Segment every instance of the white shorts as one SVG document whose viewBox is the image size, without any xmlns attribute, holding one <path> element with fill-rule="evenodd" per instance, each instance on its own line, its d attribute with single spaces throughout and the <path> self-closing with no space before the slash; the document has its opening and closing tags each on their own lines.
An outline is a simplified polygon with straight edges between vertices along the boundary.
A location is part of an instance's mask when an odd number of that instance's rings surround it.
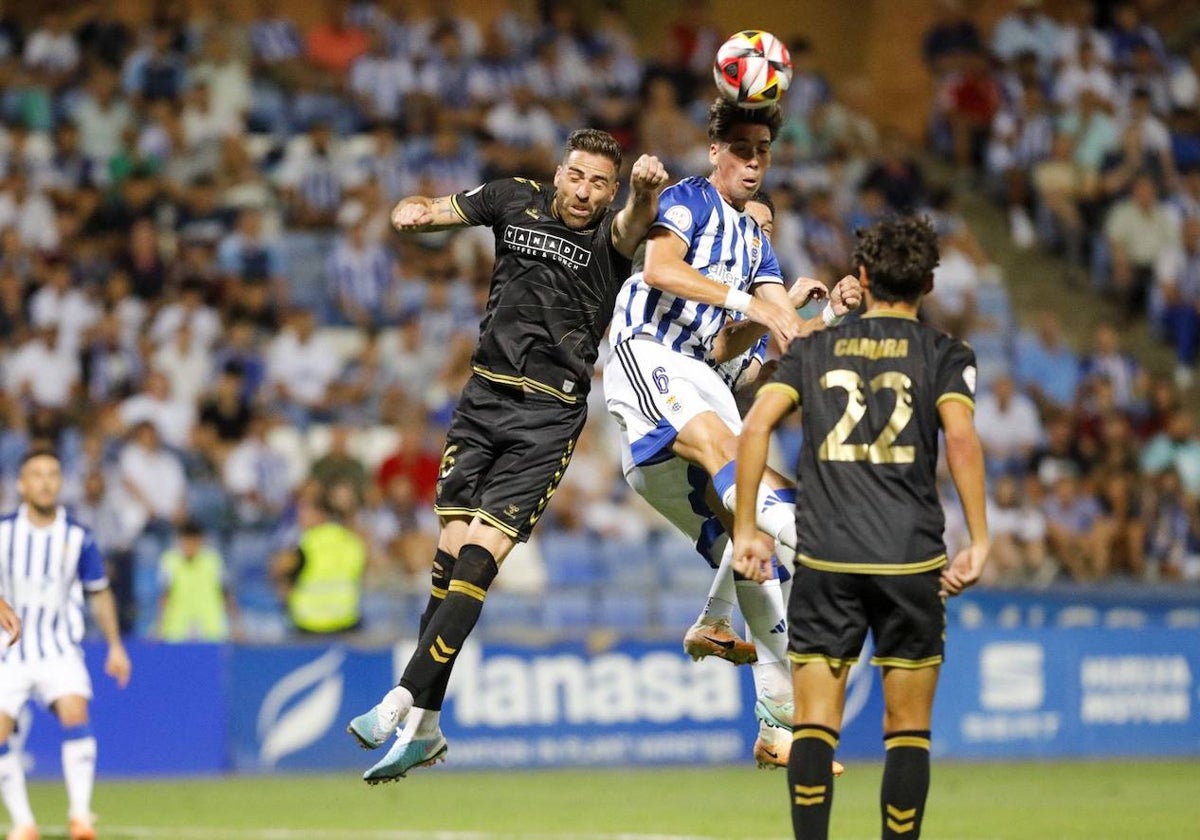
<svg viewBox="0 0 1200 840">
<path fill-rule="evenodd" d="M 713 514 L 706 500 L 709 477 L 702 468 L 690 464 L 682 458 L 673 457 L 668 460 L 642 466 L 631 465 L 624 475 L 628 484 L 660 514 L 692 541 L 700 555 L 715 569 L 719 564 L 720 556 L 714 557 L 714 544 L 726 532 Z"/>
<path fill-rule="evenodd" d="M 733 394 L 717 372 L 702 361 L 685 356 L 655 341 L 634 338 L 618 344 L 613 350 L 602 372 L 607 409 L 618 420 L 628 451 L 625 471 L 628 476 L 630 465 L 641 466 L 665 460 L 678 433 L 696 416 L 709 411 L 715 411 L 734 435 L 741 433 L 742 422 Z"/>
<path fill-rule="evenodd" d="M 77 695 L 90 700 L 92 696 L 92 685 L 81 651 L 73 651 L 61 657 L 31 661 L 15 661 L 11 659 L 0 663 L 0 712 L 15 720 L 27 701 L 33 699 L 48 707 L 62 697 Z"/>
</svg>

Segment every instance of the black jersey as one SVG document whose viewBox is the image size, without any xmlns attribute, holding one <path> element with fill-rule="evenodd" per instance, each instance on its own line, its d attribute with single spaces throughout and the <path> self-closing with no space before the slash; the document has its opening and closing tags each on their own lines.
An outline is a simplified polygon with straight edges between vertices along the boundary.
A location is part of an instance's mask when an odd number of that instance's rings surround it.
<svg viewBox="0 0 1200 840">
<path fill-rule="evenodd" d="M 571 403 L 584 399 L 588 391 L 600 341 L 612 316 L 618 291 L 631 272 L 631 261 L 618 252 L 612 242 L 613 210 L 607 211 L 593 228 L 581 231 L 571 230 L 553 215 L 551 207 L 555 193 L 553 185 L 543 185 L 519 177 L 491 182 L 451 197 L 452 206 L 467 224 L 491 226 L 495 234 L 496 257 L 489 297 L 472 363 L 476 373 L 498 383 L 537 390 Z"/>
<path fill-rule="evenodd" d="M 786 392 L 801 404 L 804 442 L 798 464 L 797 520 L 799 561 L 818 570 L 882 574 L 916 573 L 938 568 L 945 562 L 944 519 L 936 485 L 939 423 L 938 404 L 952 398 L 974 406 L 975 356 L 969 346 L 894 310 L 875 310 L 857 321 L 792 342 L 768 388 Z"/>
</svg>

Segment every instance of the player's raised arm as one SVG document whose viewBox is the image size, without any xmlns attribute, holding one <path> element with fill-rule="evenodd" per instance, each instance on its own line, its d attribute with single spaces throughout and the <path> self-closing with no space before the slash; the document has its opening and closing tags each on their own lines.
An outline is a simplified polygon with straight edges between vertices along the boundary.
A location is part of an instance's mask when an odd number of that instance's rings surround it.
<svg viewBox="0 0 1200 840">
<path fill-rule="evenodd" d="M 970 538 L 970 546 L 956 555 L 941 575 L 942 595 L 956 595 L 978 581 L 983 571 L 990 545 L 986 513 L 985 466 L 982 447 L 974 425 L 972 408 L 960 400 L 943 400 L 938 407 L 945 438 L 947 464 L 959 495 Z"/>
<path fill-rule="evenodd" d="M 454 207 L 454 196 L 446 196 L 432 198 L 421 196 L 410 196 L 400 200 L 392 210 L 391 221 L 394 228 L 401 232 L 425 233 L 435 232 L 464 226 L 468 224 Z"/>
<path fill-rule="evenodd" d="M 8 646 L 11 646 L 19 640 L 21 635 L 21 623 L 19 618 L 15 612 L 7 602 L 2 598 L 0 598 L 0 629 L 8 635 Z"/>
<path fill-rule="evenodd" d="M 644 274 L 647 285 L 680 297 L 737 312 L 743 313 L 751 320 L 767 327 L 785 348 L 801 331 L 801 321 L 789 305 L 767 300 L 707 278 L 685 261 L 688 246 L 679 236 L 663 228 L 653 228 L 647 238 Z"/>
<path fill-rule="evenodd" d="M 617 214 L 613 222 L 612 233 L 613 244 L 620 253 L 632 259 L 637 248 L 645 237 L 658 212 L 658 196 L 669 180 L 668 174 L 658 158 L 650 155 L 642 155 L 635 162 L 631 171 L 630 194 L 626 204 Z"/>
</svg>

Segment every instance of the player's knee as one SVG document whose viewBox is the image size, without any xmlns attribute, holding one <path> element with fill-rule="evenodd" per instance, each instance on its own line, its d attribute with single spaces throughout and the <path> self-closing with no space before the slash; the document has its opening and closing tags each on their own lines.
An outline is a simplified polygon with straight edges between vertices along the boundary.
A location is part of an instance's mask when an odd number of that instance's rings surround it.
<svg viewBox="0 0 1200 840">
<path fill-rule="evenodd" d="M 486 591 L 498 573 L 498 566 L 492 553 L 482 546 L 471 544 L 467 544 L 461 549 L 454 565 L 452 580 L 461 582 L 481 590 Z"/>
</svg>

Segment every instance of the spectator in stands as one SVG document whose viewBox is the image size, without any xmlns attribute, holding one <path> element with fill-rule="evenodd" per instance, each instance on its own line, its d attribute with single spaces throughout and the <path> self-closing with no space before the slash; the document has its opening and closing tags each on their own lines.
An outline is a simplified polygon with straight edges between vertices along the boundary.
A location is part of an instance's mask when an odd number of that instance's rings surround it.
<svg viewBox="0 0 1200 840">
<path fill-rule="evenodd" d="M 1082 90 L 1079 95 L 1078 107 L 1063 114 L 1060 119 L 1059 130 L 1072 139 L 1074 160 L 1083 172 L 1085 191 L 1090 192 L 1089 187 L 1096 180 L 1107 155 L 1117 146 L 1120 138 L 1116 123 L 1107 112 L 1108 105 L 1104 99 L 1088 90 Z"/>
<path fill-rule="evenodd" d="M 105 0 L 91 4 L 88 16 L 76 30 L 75 37 L 83 52 L 83 59 L 97 59 L 109 68 L 119 69 L 133 41 L 133 33 L 127 23 L 119 13 L 117 0 Z"/>
<path fill-rule="evenodd" d="M 1078 43 L 1077 52 L 1065 58 L 1065 66 L 1056 79 L 1054 89 L 1054 100 L 1062 108 L 1069 111 L 1078 107 L 1081 96 L 1085 91 L 1108 103 L 1114 103 L 1116 98 L 1115 82 L 1094 41 L 1090 39 L 1083 39 Z"/>
<path fill-rule="evenodd" d="M 1167 467 L 1151 476 L 1152 485 L 1151 506 L 1144 521 L 1147 525 L 1145 560 L 1146 564 L 1146 575 L 1149 580 L 1173 581 L 1184 578 L 1193 516 L 1189 508 L 1194 508 L 1196 500 L 1184 492 L 1178 471 L 1172 467 Z"/>
<path fill-rule="evenodd" d="M 1046 555 L 1046 518 L 1029 496 L 1023 494 L 1022 478 L 1012 472 L 997 477 L 988 502 L 987 515 L 992 544 L 988 565 L 983 582 L 988 585 L 1010 586 L 1031 584 L 1046 585 L 1057 575 L 1057 565 Z"/>
<path fill-rule="evenodd" d="M 160 345 L 151 357 L 150 365 L 168 379 L 170 392 L 176 401 L 195 406 L 202 394 L 210 388 L 212 374 L 211 351 L 194 339 L 190 322 L 184 321 L 171 339 Z"/>
<path fill-rule="evenodd" d="M 176 100 L 184 90 L 186 82 L 186 65 L 175 44 L 175 34 L 169 26 L 159 23 L 153 26 L 148 44 L 130 54 L 122 68 L 122 86 L 125 93 L 144 102 L 159 99 Z"/>
<path fill-rule="evenodd" d="M 269 427 L 269 419 L 261 413 L 254 413 L 250 418 L 244 438 L 229 451 L 222 470 L 222 483 L 234 504 L 236 518 L 241 525 L 258 528 L 270 528 L 276 523 L 287 505 L 294 486 L 286 459 L 269 445 L 266 438 Z"/>
<path fill-rule="evenodd" d="M 1067 264 L 1064 278 L 1069 287 L 1083 286 L 1088 245 L 1086 222 L 1081 208 L 1097 187 L 1095 173 L 1089 173 L 1077 163 L 1074 154 L 1074 142 L 1070 135 L 1060 132 L 1053 136 L 1048 158 L 1033 165 L 1032 179 L 1038 203 L 1048 215 L 1049 231 L 1055 244 L 1060 247 Z"/>
<path fill-rule="evenodd" d="M 1027 472 L 1035 476 L 1042 489 L 1048 492 L 1061 474 L 1067 473 L 1081 476 L 1088 466 L 1079 450 L 1076 438 L 1072 414 L 1068 412 L 1054 413 L 1045 422 L 1046 435 L 1044 443 L 1036 448 L 1030 460 Z"/>
<path fill-rule="evenodd" d="M 432 503 L 438 478 L 441 454 L 422 412 L 408 412 L 398 426 L 400 437 L 396 450 L 379 465 L 375 477 L 378 488 L 385 493 L 391 482 L 398 476 L 403 476 L 410 485 L 419 504 Z"/>
<path fill-rule="evenodd" d="M 100 315 L 97 305 L 90 295 L 89 290 L 80 288 L 73 283 L 72 266 L 68 256 L 63 254 L 48 254 L 41 261 L 41 285 L 29 301 L 29 318 L 35 327 L 53 324 L 58 328 L 59 341 L 64 352 L 73 354 L 78 352 L 86 333 L 95 325 Z"/>
<path fill-rule="evenodd" d="M 53 205 L 43 193 L 31 187 L 29 180 L 21 169 L 13 169 L 8 174 L 3 192 L 0 192 L 0 228 L 14 227 L 23 246 L 32 250 L 52 251 L 58 248 L 60 239 Z"/>
<path fill-rule="evenodd" d="M 297 545 L 278 554 L 272 563 L 271 574 L 295 628 L 302 633 L 315 634 L 341 633 L 358 629 L 361 623 L 361 602 L 362 582 L 367 562 L 366 542 L 350 527 L 350 518 L 353 514 L 353 490 L 345 485 L 335 485 L 320 506 L 306 507 L 300 514 L 301 533 Z"/>
<path fill-rule="evenodd" d="M 272 396 L 282 401 L 284 410 L 293 424 L 303 430 L 313 421 L 327 421 L 332 419 L 335 408 L 330 388 L 341 368 L 338 357 L 325 338 L 316 332 L 316 319 L 312 310 L 297 308 L 290 315 L 287 328 L 269 344 L 267 354 L 267 383 L 273 390 Z"/>
<path fill-rule="evenodd" d="M 118 411 L 118 418 L 122 429 L 134 432 L 140 424 L 148 422 L 155 427 L 156 438 L 178 452 L 182 452 L 189 446 L 195 421 L 195 405 L 180 399 L 172 393 L 170 379 L 161 371 L 152 369 L 146 376 L 143 389 L 121 402 Z"/>
<path fill-rule="evenodd" d="M 315 123 L 307 135 L 290 142 L 277 172 L 277 176 L 291 223 L 300 228 L 332 227 L 346 187 L 357 183 L 358 175 L 353 163 L 335 152 L 331 125 L 324 121 Z"/>
<path fill-rule="evenodd" d="M 1054 130 L 1053 116 L 1038 85 L 1030 84 L 1023 88 L 1021 102 L 1016 106 L 1010 106 L 998 113 L 991 125 L 991 138 L 987 152 L 987 168 L 993 178 L 999 179 L 999 186 L 1003 189 L 1009 217 L 1010 231 L 1013 241 L 1019 248 L 1028 248 L 1035 244 L 1036 233 L 1029 211 L 1030 202 L 1029 187 L 1030 173 L 1037 164 L 1050 157 Z"/>
<path fill-rule="evenodd" d="M 484 116 L 483 127 L 495 144 L 490 153 L 519 167 L 520 171 L 547 172 L 552 166 L 560 139 L 560 131 L 550 111 L 538 102 L 529 84 L 517 83 L 512 88 L 510 98 L 493 103 Z M 659 136 L 670 144 L 679 144 L 679 138 Z"/>
<path fill-rule="evenodd" d="M 936 79 L 958 70 L 963 56 L 983 51 L 982 36 L 974 20 L 964 11 L 962 0 L 938 0 L 935 21 L 923 36 L 922 53 L 927 67 Z"/>
<path fill-rule="evenodd" d="M 1197 437 L 1193 415 L 1189 408 L 1180 406 L 1170 415 L 1165 428 L 1150 440 L 1141 452 L 1141 466 L 1143 474 L 1156 475 L 1168 469 L 1177 474 L 1184 492 L 1194 498 L 1200 497 L 1200 438 Z"/>
<path fill-rule="evenodd" d="M 1174 383 L 1181 390 L 1188 390 L 1195 381 L 1197 360 L 1200 355 L 1200 215 L 1185 218 L 1182 225 L 1181 240 L 1177 245 L 1161 255 L 1156 268 L 1158 297 L 1161 301 L 1161 319 L 1167 335 L 1174 347 L 1175 357 Z"/>
<path fill-rule="evenodd" d="M 864 177 L 862 185 L 863 189 L 877 189 L 883 194 L 889 208 L 900 213 L 909 212 L 925 199 L 925 182 L 920 166 L 910 152 L 907 141 L 899 131 L 894 129 L 885 132 L 882 139 L 882 156 Z"/>
<path fill-rule="evenodd" d="M 1130 197 L 1114 205 L 1105 223 L 1105 235 L 1112 254 L 1112 282 L 1120 302 L 1124 323 L 1131 323 L 1144 312 L 1148 293 L 1154 282 L 1156 268 L 1160 255 L 1177 246 L 1178 232 L 1164 203 L 1159 200 L 1154 180 L 1147 175 L 1139 175 L 1133 182 Z"/>
<path fill-rule="evenodd" d="M 1113 403 L 1120 411 L 1133 412 L 1143 403 L 1148 392 L 1149 378 L 1145 370 L 1133 355 L 1122 348 L 1120 334 L 1112 324 L 1102 324 L 1094 330 L 1092 350 L 1083 359 L 1081 372 L 1085 382 L 1094 379 L 1105 379 L 1113 390 Z"/>
<path fill-rule="evenodd" d="M 1156 64 L 1165 64 L 1166 54 L 1163 39 L 1156 29 L 1142 20 L 1141 11 L 1136 0 L 1121 0 L 1112 8 L 1112 23 L 1111 38 L 1112 60 L 1118 72 L 1126 73 L 1134 66 L 1134 54 L 1139 49 L 1146 49 Z"/>
<path fill-rule="evenodd" d="M 141 529 L 129 514 L 129 506 L 117 483 L 109 481 L 103 468 L 99 465 L 87 472 L 83 482 L 83 497 L 70 508 L 79 522 L 90 529 L 103 556 L 118 610 L 118 619 L 123 635 L 132 632 L 137 618 L 137 603 L 134 594 L 134 546 Z"/>
<path fill-rule="evenodd" d="M 1053 19 L 1041 11 L 1041 0 L 1014 0 L 1013 9 L 997 23 L 992 36 L 992 50 L 1001 61 L 1010 62 L 1020 53 L 1028 51 L 1036 54 L 1041 73 L 1046 76 L 1052 71 L 1059 57 L 1060 29 Z"/>
<path fill-rule="evenodd" d="M 230 449 L 246 436 L 252 415 L 252 407 L 245 393 L 243 367 L 236 361 L 229 361 L 219 369 L 215 385 L 201 403 L 196 438 L 197 449 L 203 452 L 214 464 L 223 464 Z"/>
<path fill-rule="evenodd" d="M 351 453 L 351 429 L 343 423 L 335 423 L 330 427 L 328 450 L 313 462 L 310 474 L 311 478 L 326 488 L 341 484 L 347 485 L 353 489 L 356 506 L 360 506 L 365 498 L 368 481 L 368 474 L 362 461 Z"/>
<path fill-rule="evenodd" d="M 979 169 L 984 161 L 984 154 L 992 122 L 1001 106 L 1001 90 L 990 70 L 987 57 L 983 52 L 963 57 L 961 71 L 947 78 L 942 92 L 944 112 L 950 130 L 952 158 L 961 180 L 969 180 L 970 173 Z"/>
<path fill-rule="evenodd" d="M 122 489 L 128 500 L 131 518 L 140 524 L 139 531 L 165 541 L 184 519 L 186 512 L 186 477 L 178 456 L 161 445 L 159 434 L 153 422 L 144 419 L 134 425 L 117 461 Z"/>
<path fill-rule="evenodd" d="M 1063 469 L 1053 482 L 1050 492 L 1044 501 L 1042 509 L 1047 521 L 1047 538 L 1050 551 L 1072 579 L 1078 582 L 1089 582 L 1098 578 L 1107 568 L 1101 561 L 1105 556 L 1104 540 L 1107 534 L 1101 521 L 1102 511 L 1098 500 L 1072 469 Z"/>
<path fill-rule="evenodd" d="M 326 266 L 327 285 L 333 306 L 330 320 L 334 323 L 347 324 L 361 328 L 381 327 L 393 323 L 396 317 L 394 296 L 395 268 L 391 255 L 378 240 L 370 239 L 367 232 L 368 220 L 365 208 L 360 201 L 348 201 L 338 210 L 337 220 L 343 232 L 328 259 Z"/>
<path fill-rule="evenodd" d="M 181 526 L 175 545 L 163 553 L 159 561 L 159 597 L 156 623 L 159 637 L 165 642 L 220 642 L 240 636 L 238 607 L 229 586 L 222 557 L 218 551 L 206 542 L 203 529 L 198 522 L 189 519 Z"/>
<path fill-rule="evenodd" d="M 192 68 L 191 77 L 195 85 L 207 87 L 211 112 L 216 123 L 237 133 L 244 128 L 246 117 L 251 105 L 252 89 L 249 71 L 246 63 L 233 52 L 227 32 L 213 29 L 204 36 L 202 59 Z"/>
<path fill-rule="evenodd" d="M 1043 417 L 1070 409 L 1074 404 L 1080 384 L 1080 358 L 1064 339 L 1058 317 L 1052 310 L 1039 313 L 1034 331 L 1022 330 L 1015 343 L 1013 376 L 1019 387 L 1033 399 Z"/>
<path fill-rule="evenodd" d="M 419 497 L 412 478 L 405 473 L 393 473 L 382 489 L 372 488 L 370 495 L 376 501 L 368 508 L 363 510 L 360 520 L 371 544 L 372 556 L 371 570 L 367 584 L 372 589 L 396 587 L 413 590 L 425 588 L 430 568 L 430 559 L 435 552 L 438 528 L 437 517 Z"/>
<path fill-rule="evenodd" d="M 278 83 L 288 86 L 293 83 L 300 72 L 299 61 L 305 47 L 295 23 L 288 17 L 279 12 L 277 0 L 258 0 L 258 17 L 250 25 L 250 36 L 255 68 L 265 70 L 270 78 Z"/>
<path fill-rule="evenodd" d="M 370 44 L 369 34 L 356 26 L 347 25 L 345 13 L 348 5 L 344 0 L 325 0 L 322 19 L 306 33 L 305 56 L 316 70 L 331 74 L 339 80 L 346 76 L 353 63 L 368 51 Z"/>
<path fill-rule="evenodd" d="M 1146 528 L 1142 518 L 1142 508 L 1136 484 L 1136 473 L 1119 471 L 1100 474 L 1098 495 L 1102 512 L 1099 529 L 1098 553 L 1094 560 L 1096 578 L 1105 579 L 1117 573 L 1139 581 L 1145 573 L 1145 546 Z"/>
<path fill-rule="evenodd" d="M 81 368 L 74 349 L 63 347 L 58 326 L 52 322 L 34 330 L 30 338 L 18 346 L 8 361 L 5 379 L 5 388 L 28 411 L 38 408 L 53 410 L 60 418 L 72 408 L 81 391 Z"/>
<path fill-rule="evenodd" d="M 90 334 L 90 340 L 86 343 L 81 356 L 81 373 L 88 398 L 93 404 L 103 405 L 111 401 L 125 399 L 132 395 L 143 378 L 145 365 L 136 345 L 124 341 L 121 322 L 115 311 L 103 315 Z"/>
<path fill-rule="evenodd" d="M 231 318 L 223 345 L 216 350 L 214 357 L 214 368 L 221 371 L 235 368 L 240 371 L 241 381 L 241 398 L 247 403 L 254 403 L 266 376 L 266 363 L 257 343 L 254 322 L 237 316 Z"/>
<path fill-rule="evenodd" d="M 1185 58 L 1175 62 L 1170 77 L 1170 88 L 1173 107 L 1194 110 L 1200 109 L 1200 37 L 1194 37 L 1189 44 Z"/>
<path fill-rule="evenodd" d="M 348 89 L 353 96 L 359 112 L 368 123 L 392 127 L 399 124 L 405 112 L 405 100 L 416 88 L 416 74 L 408 57 L 392 53 L 386 31 L 381 29 L 370 32 L 370 47 L 367 53 L 355 59 L 349 70 Z"/>
<path fill-rule="evenodd" d="M 1021 474 L 1043 436 L 1043 431 L 1034 402 L 1018 390 L 1009 374 L 1001 374 L 993 381 L 991 391 L 978 395 L 975 422 L 980 439 L 983 445 L 989 471 L 992 475 Z"/>
</svg>

